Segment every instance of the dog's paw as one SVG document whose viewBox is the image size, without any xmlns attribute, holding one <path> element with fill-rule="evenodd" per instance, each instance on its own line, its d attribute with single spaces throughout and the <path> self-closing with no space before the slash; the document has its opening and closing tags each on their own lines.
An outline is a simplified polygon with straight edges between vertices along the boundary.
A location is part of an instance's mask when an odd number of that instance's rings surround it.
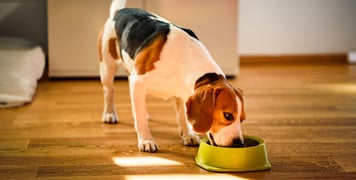
<svg viewBox="0 0 356 180">
<path fill-rule="evenodd" d="M 186 135 L 182 135 L 182 140 L 184 145 L 187 146 L 198 146 L 200 142 L 200 137 L 194 134 L 188 134 Z"/>
<path fill-rule="evenodd" d="M 152 140 L 142 140 L 138 145 L 140 151 L 144 152 L 148 152 L 153 153 L 157 151 L 158 149 L 158 147 L 156 143 Z"/>
<path fill-rule="evenodd" d="M 104 113 L 102 117 L 102 122 L 105 123 L 110 124 L 114 124 L 118 123 L 118 115 L 117 117 L 116 113 Z"/>
</svg>

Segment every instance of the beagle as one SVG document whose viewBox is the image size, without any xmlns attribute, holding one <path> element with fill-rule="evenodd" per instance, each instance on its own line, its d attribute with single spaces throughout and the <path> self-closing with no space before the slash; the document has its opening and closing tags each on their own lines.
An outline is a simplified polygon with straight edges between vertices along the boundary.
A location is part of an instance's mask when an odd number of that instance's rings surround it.
<svg viewBox="0 0 356 180">
<path fill-rule="evenodd" d="M 194 133 L 206 133 L 211 143 L 220 146 L 230 146 L 237 140 L 243 143 L 243 136 L 241 130 L 241 122 L 245 119 L 244 100 L 241 90 L 232 86 L 226 79 L 225 75 L 193 31 L 174 24 L 156 15 L 140 9 L 124 8 L 126 1 L 113 0 L 110 10 L 110 15 L 99 34 L 98 42 L 100 67 L 100 76 L 104 94 L 104 110 L 102 118 L 103 123 L 118 123 L 118 118 L 114 103 L 114 94 L 113 83 L 116 70 L 123 63 L 128 73 L 132 111 L 135 122 L 135 129 L 137 133 L 139 150 L 146 152 L 156 152 L 158 147 L 152 136 L 148 125 L 145 94 L 151 94 L 164 99 L 174 98 L 180 134 L 184 145 L 193 146 L 199 144 L 200 138 Z"/>
</svg>

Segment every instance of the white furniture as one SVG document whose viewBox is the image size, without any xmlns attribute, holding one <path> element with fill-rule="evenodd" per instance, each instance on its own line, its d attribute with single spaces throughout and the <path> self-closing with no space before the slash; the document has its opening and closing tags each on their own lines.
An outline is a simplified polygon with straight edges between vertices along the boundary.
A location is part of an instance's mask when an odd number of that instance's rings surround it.
<svg viewBox="0 0 356 180">
<path fill-rule="evenodd" d="M 49 77 L 97 77 L 99 73 L 98 67 L 97 36 L 103 24 L 108 16 L 111 0 L 48 0 L 48 35 L 49 57 Z M 192 29 L 206 46 L 226 74 L 234 76 L 238 71 L 237 36 L 237 0 L 223 0 L 219 1 L 213 0 L 134 0 L 127 0 L 127 7 L 133 7 L 142 8 L 155 13 L 179 25 Z M 118 74 L 119 76 L 127 74 L 123 69 Z"/>
</svg>

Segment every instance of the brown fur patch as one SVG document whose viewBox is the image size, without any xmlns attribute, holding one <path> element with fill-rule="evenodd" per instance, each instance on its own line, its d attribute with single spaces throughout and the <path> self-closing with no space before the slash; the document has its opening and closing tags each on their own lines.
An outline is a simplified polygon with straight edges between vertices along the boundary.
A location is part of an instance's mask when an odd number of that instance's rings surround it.
<svg viewBox="0 0 356 180">
<path fill-rule="evenodd" d="M 109 52 L 111 56 L 114 60 L 117 60 L 118 59 L 117 46 L 117 42 L 116 38 L 111 38 L 110 40 L 109 38 L 108 44 L 109 48 Z"/>
<path fill-rule="evenodd" d="M 97 43 L 98 47 L 99 61 L 101 62 L 103 57 L 102 50 L 102 40 L 104 29 L 104 27 L 102 27 L 100 31 L 98 36 L 98 40 Z"/>
<path fill-rule="evenodd" d="M 241 111 L 242 109 L 240 120 L 241 122 L 246 119 L 246 115 L 244 105 L 244 99 L 242 90 L 238 88 L 235 88 L 231 86 L 234 90 L 239 99 L 240 99 L 242 106 Z"/>
<path fill-rule="evenodd" d="M 159 60 L 160 56 L 160 54 L 166 41 L 166 37 L 161 35 L 156 38 L 153 43 L 152 43 L 138 54 L 135 59 L 135 67 L 139 75 L 145 74 L 145 73 L 150 71 L 154 69 L 154 63 Z"/>
<path fill-rule="evenodd" d="M 195 132 L 202 133 L 209 131 L 213 122 L 213 118 L 215 106 L 215 99 L 214 88 L 210 87 L 209 87 L 200 88 L 196 90 L 194 94 L 190 97 L 186 103 L 187 111 L 187 117 L 189 121 L 192 125 Z"/>
</svg>

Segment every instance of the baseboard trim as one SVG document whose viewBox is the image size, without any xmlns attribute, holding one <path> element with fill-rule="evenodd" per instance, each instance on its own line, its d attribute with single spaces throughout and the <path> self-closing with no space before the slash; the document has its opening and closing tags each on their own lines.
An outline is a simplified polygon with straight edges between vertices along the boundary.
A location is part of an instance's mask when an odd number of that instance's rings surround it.
<svg viewBox="0 0 356 180">
<path fill-rule="evenodd" d="M 347 55 L 346 53 L 344 54 L 312 54 L 290 55 L 244 55 L 240 56 L 240 65 L 254 65 L 258 64 L 261 65 L 266 64 L 264 65 L 273 64 L 318 64 L 322 63 L 337 64 L 347 64 L 348 62 Z"/>
</svg>

